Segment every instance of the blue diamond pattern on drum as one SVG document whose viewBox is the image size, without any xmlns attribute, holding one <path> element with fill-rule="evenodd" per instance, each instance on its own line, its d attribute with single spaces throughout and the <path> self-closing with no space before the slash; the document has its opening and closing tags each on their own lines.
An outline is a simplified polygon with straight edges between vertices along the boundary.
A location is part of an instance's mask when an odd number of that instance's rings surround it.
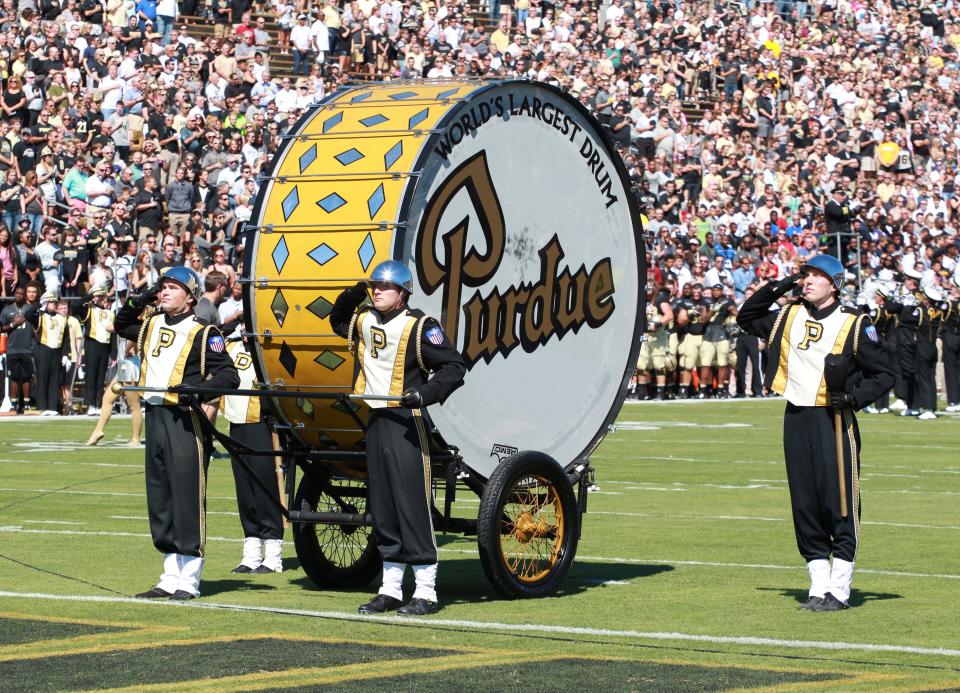
<svg viewBox="0 0 960 693">
<path fill-rule="evenodd" d="M 368 200 L 368 208 L 371 220 L 373 220 L 378 211 L 381 209 L 385 201 L 385 198 L 383 184 L 381 183 Z"/>
<path fill-rule="evenodd" d="M 358 251 L 358 255 L 363 269 L 366 272 L 376 253 L 376 248 L 371 233 L 368 232 Z"/>
<path fill-rule="evenodd" d="M 297 364 L 297 358 L 285 341 L 281 345 L 279 357 L 279 362 L 287 371 L 291 376 L 295 376 L 295 371 Z"/>
<path fill-rule="evenodd" d="M 325 243 L 324 243 L 311 250 L 308 254 L 309 257 L 322 266 L 337 256 L 338 253 L 331 248 Z"/>
<path fill-rule="evenodd" d="M 345 166 L 364 158 L 364 155 L 355 148 L 352 148 L 339 154 L 334 157 L 338 162 Z"/>
<path fill-rule="evenodd" d="M 299 170 L 301 174 L 317 159 L 317 148 L 316 144 L 312 144 L 299 158 Z"/>
<path fill-rule="evenodd" d="M 322 133 L 325 134 L 341 123 L 343 119 L 343 113 L 342 111 L 335 114 L 329 118 L 324 121 L 322 127 Z"/>
<path fill-rule="evenodd" d="M 316 299 L 307 306 L 308 310 L 319 318 L 324 319 L 332 312 L 333 305 L 328 300 L 321 296 Z"/>
<path fill-rule="evenodd" d="M 439 93 L 436 98 L 439 99 L 444 99 L 456 93 L 460 88 L 452 88 Z"/>
<path fill-rule="evenodd" d="M 316 203 L 319 206 L 328 213 L 331 213 L 346 204 L 346 200 L 336 193 L 331 193 Z"/>
<path fill-rule="evenodd" d="M 416 92 L 410 91 L 405 92 L 401 92 L 389 95 L 389 98 L 396 100 L 404 100 L 408 99 L 417 95 Z"/>
<path fill-rule="evenodd" d="M 309 399 L 301 398 L 297 398 L 296 403 L 297 407 L 308 417 L 312 419 L 315 410 L 313 404 Z"/>
<path fill-rule="evenodd" d="M 288 220 L 299 204 L 299 195 L 297 186 L 294 186 L 282 201 L 282 210 L 284 217 L 284 221 Z"/>
<path fill-rule="evenodd" d="M 271 304 L 271 308 L 278 322 L 279 326 L 283 326 L 289 307 L 280 289 L 278 289 Z"/>
<path fill-rule="evenodd" d="M 281 235 L 280 239 L 272 252 L 272 257 L 278 274 L 282 272 L 284 266 L 289 256 L 289 252 L 286 241 L 284 236 Z"/>
<path fill-rule="evenodd" d="M 355 96 L 349 101 L 352 103 L 356 103 L 364 101 L 372 95 L 372 92 L 368 92 L 370 91 Z"/>
<path fill-rule="evenodd" d="M 334 352 L 329 350 L 325 350 L 313 360 L 317 363 L 332 371 L 339 367 L 345 360 L 344 358 Z"/>
<path fill-rule="evenodd" d="M 408 129 L 413 129 L 417 125 L 427 118 L 429 112 L 429 108 L 424 108 L 424 109 L 413 115 L 409 118 L 408 125 Z"/>
<path fill-rule="evenodd" d="M 357 404 L 350 400 L 336 400 L 331 406 L 331 408 L 344 413 L 348 413 L 355 412 L 360 409 L 360 405 Z"/>
<path fill-rule="evenodd" d="M 387 117 L 381 114 L 377 114 L 361 119 L 359 122 L 363 125 L 368 128 L 373 127 L 389 120 Z"/>
<path fill-rule="evenodd" d="M 402 155 L 403 151 L 402 141 L 399 141 L 388 150 L 384 156 L 385 171 L 389 171 L 390 169 Z"/>
</svg>

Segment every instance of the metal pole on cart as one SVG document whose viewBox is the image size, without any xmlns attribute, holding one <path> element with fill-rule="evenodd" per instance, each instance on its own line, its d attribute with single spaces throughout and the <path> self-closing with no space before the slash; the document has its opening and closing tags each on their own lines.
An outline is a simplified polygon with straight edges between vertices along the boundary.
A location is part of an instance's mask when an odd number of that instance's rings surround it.
<svg viewBox="0 0 960 693">
<path fill-rule="evenodd" d="M 341 399 L 398 402 L 403 398 L 398 396 L 382 395 L 357 395 L 349 393 L 322 393 L 298 391 L 271 392 L 260 389 L 236 389 L 224 391 L 198 387 L 179 387 L 169 388 L 130 386 L 115 381 L 110 387 L 115 394 L 127 392 L 172 394 L 192 396 L 217 395 L 301 397 L 311 397 L 319 399 Z M 202 427 L 206 428 L 212 436 L 220 442 L 231 456 L 245 471 L 250 477 L 251 481 L 278 506 L 286 524 L 290 517 L 290 512 L 286 506 L 285 495 L 281 485 L 280 502 L 273 498 L 272 492 L 254 472 L 242 455 L 265 455 L 272 451 L 258 451 L 238 442 L 216 429 L 206 416 L 200 415 L 198 419 Z M 281 451 L 274 437 L 274 454 Z M 199 404 L 195 401 L 189 405 L 199 411 Z M 282 471 L 278 466 L 277 471 L 279 483 Z M 347 517 L 341 514 L 331 514 L 340 519 Z"/>
</svg>

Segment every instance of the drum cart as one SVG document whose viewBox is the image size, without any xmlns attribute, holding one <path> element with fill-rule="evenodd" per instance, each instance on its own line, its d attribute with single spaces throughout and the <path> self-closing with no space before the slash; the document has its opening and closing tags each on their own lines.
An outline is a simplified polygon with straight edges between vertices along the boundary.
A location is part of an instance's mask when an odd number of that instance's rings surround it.
<svg viewBox="0 0 960 693">
<path fill-rule="evenodd" d="M 543 452 L 518 451 L 504 458 L 488 480 L 465 464 L 456 447 L 447 444 L 435 428 L 431 432 L 432 512 L 435 531 L 477 537 L 481 566 L 494 589 L 505 598 L 540 597 L 557 590 L 574 562 L 583 514 L 586 510 L 588 487 L 592 484 L 594 471 L 586 459 L 565 469 Z M 320 587 L 345 588 L 365 586 L 381 572 L 381 561 L 373 534 L 371 516 L 366 511 L 367 485 L 360 473 L 365 467 L 365 452 L 328 450 L 305 447 L 283 424 L 272 423 L 280 438 L 279 450 L 254 450 L 216 430 L 198 408 L 198 419 L 269 498 L 274 496 L 245 465 L 243 455 L 275 456 L 283 462 L 284 480 L 282 512 L 291 525 L 296 553 L 306 575 Z M 481 500 L 477 518 L 456 517 L 453 509 L 459 492 L 472 492 Z M 331 399 L 347 406 L 352 396 L 288 391 L 281 396 Z M 199 388 L 178 390 L 184 395 L 197 394 L 205 391 Z M 258 391 L 233 391 L 223 394 L 258 394 Z M 365 423 L 358 418 L 356 424 L 365 430 Z"/>
<path fill-rule="evenodd" d="M 341 291 L 366 278 L 382 260 L 399 260 L 415 271 L 412 305 L 435 317 L 468 363 L 465 384 L 442 405 L 430 407 L 432 514 L 436 531 L 476 536 L 482 568 L 496 591 L 507 598 L 544 596 L 558 588 L 574 561 L 593 473 L 589 458 L 618 415 L 633 373 L 644 329 L 646 268 L 641 220 L 622 160 L 592 115 L 569 95 L 549 85 L 524 81 L 463 80 L 396 81 L 345 87 L 310 107 L 287 133 L 264 175 L 245 235 L 243 269 L 244 332 L 257 377 L 256 392 L 273 416 L 278 450 L 286 468 L 285 497 L 298 557 L 307 575 L 321 587 L 364 586 L 380 572 L 380 561 L 366 504 L 366 404 L 354 398 L 354 355 L 346 341 L 334 333 L 328 317 Z M 465 518 L 456 501 L 468 492 L 481 500 L 477 515 Z"/>
</svg>

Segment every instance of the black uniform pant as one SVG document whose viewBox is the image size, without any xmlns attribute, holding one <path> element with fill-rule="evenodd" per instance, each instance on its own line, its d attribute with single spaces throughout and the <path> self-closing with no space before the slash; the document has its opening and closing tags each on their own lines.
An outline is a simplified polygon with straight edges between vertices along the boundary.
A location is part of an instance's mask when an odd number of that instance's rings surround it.
<svg viewBox="0 0 960 693">
<path fill-rule="evenodd" d="M 897 333 L 897 370 L 902 380 L 900 391 L 895 391 L 896 396 L 907 404 L 908 408 L 916 407 L 917 389 L 916 364 L 917 338 L 916 331 L 908 328 L 900 328 Z"/>
<path fill-rule="evenodd" d="M 735 350 L 736 356 L 736 392 L 738 396 L 745 395 L 746 381 L 746 370 L 748 359 L 752 366 L 751 385 L 751 395 L 757 396 L 763 393 L 760 362 L 759 340 L 754 336 L 742 333 L 737 338 Z"/>
<path fill-rule="evenodd" d="M 944 381 L 948 404 L 960 404 L 960 333 L 944 331 L 942 335 L 943 347 Z"/>
<path fill-rule="evenodd" d="M 145 465 L 147 505 L 151 535 L 155 546 L 160 552 L 203 557 L 206 537 L 205 518 L 206 475 L 211 447 L 196 414 L 187 407 L 146 405 L 146 442 Z"/>
<path fill-rule="evenodd" d="M 89 338 L 84 341 L 85 365 L 85 401 L 88 406 L 97 407 L 102 406 L 103 391 L 105 387 L 105 379 L 109 361 L 110 351 L 110 346 Z"/>
<path fill-rule="evenodd" d="M 881 345 L 890 365 L 894 368 L 895 382 L 894 395 L 906 401 L 902 396 L 902 392 L 897 390 L 897 385 L 901 380 L 900 370 L 897 358 L 897 345 L 895 332 L 890 332 L 888 335 L 883 337 Z M 874 404 L 879 409 L 889 408 L 890 400 L 890 393 L 888 389 L 878 398 Z"/>
<path fill-rule="evenodd" d="M 935 340 L 918 339 L 916 345 L 916 370 L 917 394 L 916 401 L 919 408 L 936 411 L 937 396 L 936 383 L 936 367 L 938 360 L 937 344 Z"/>
<path fill-rule="evenodd" d="M 264 485 L 271 490 L 271 496 L 267 497 L 262 489 L 255 485 L 248 472 L 235 461 L 232 462 L 239 516 L 245 537 L 266 540 L 283 539 L 283 518 L 278 504 L 280 499 L 274 457 L 270 456 L 245 456 L 244 460 Z M 230 436 L 251 448 L 263 450 L 272 449 L 272 438 L 268 427 L 264 422 L 247 424 L 230 424 Z"/>
<path fill-rule="evenodd" d="M 846 484 L 848 517 L 841 517 L 834 421 L 834 409 L 827 407 L 800 407 L 787 403 L 784 419 L 784 450 L 794 526 L 798 549 L 805 561 L 833 557 L 853 562 L 857 552 L 860 518 L 859 477 L 859 431 L 853 412 L 848 410 L 841 411 L 843 465 Z"/>
<path fill-rule="evenodd" d="M 37 384 L 34 392 L 37 408 L 43 411 L 50 410 L 59 411 L 61 395 L 62 377 L 62 360 L 63 354 L 61 349 L 55 349 L 38 343 L 35 353 L 35 363 Z"/>
<path fill-rule="evenodd" d="M 391 408 L 373 408 L 369 418 L 366 446 L 369 492 L 369 509 L 373 517 L 374 532 L 383 561 L 418 565 L 437 563 L 437 552 L 432 522 L 430 466 L 428 428 L 422 410 Z"/>
</svg>

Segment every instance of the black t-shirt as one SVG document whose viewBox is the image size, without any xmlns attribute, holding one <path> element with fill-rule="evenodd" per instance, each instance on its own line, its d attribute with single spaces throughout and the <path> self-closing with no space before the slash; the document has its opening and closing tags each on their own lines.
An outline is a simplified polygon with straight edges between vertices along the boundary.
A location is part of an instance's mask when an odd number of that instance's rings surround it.
<svg viewBox="0 0 960 693">
<path fill-rule="evenodd" d="M 19 163 L 21 174 L 34 169 L 36 164 L 36 155 L 33 146 L 27 144 L 25 141 L 21 140 L 14 145 L 13 152 Z"/>
<path fill-rule="evenodd" d="M 99 25 L 103 23 L 103 17 L 104 13 L 103 6 L 98 0 L 82 0 L 80 6 L 81 14 L 83 21 L 89 24 L 95 24 Z M 90 14 L 86 14 L 91 10 L 95 10 Z"/>
<path fill-rule="evenodd" d="M 158 205 L 137 212 L 137 220 L 140 225 L 154 229 L 158 228 L 162 219 L 162 207 L 161 202 L 162 198 L 158 190 L 151 193 L 141 189 L 133 198 L 132 202 L 135 207 L 152 201 L 156 201 Z"/>
<path fill-rule="evenodd" d="M 13 106 L 25 98 L 25 94 L 22 91 L 15 93 L 5 91 L 3 94 L 3 103 L 9 108 Z M 15 112 L 15 117 L 22 117 L 23 112 L 26 110 L 26 103 Z"/>
</svg>

